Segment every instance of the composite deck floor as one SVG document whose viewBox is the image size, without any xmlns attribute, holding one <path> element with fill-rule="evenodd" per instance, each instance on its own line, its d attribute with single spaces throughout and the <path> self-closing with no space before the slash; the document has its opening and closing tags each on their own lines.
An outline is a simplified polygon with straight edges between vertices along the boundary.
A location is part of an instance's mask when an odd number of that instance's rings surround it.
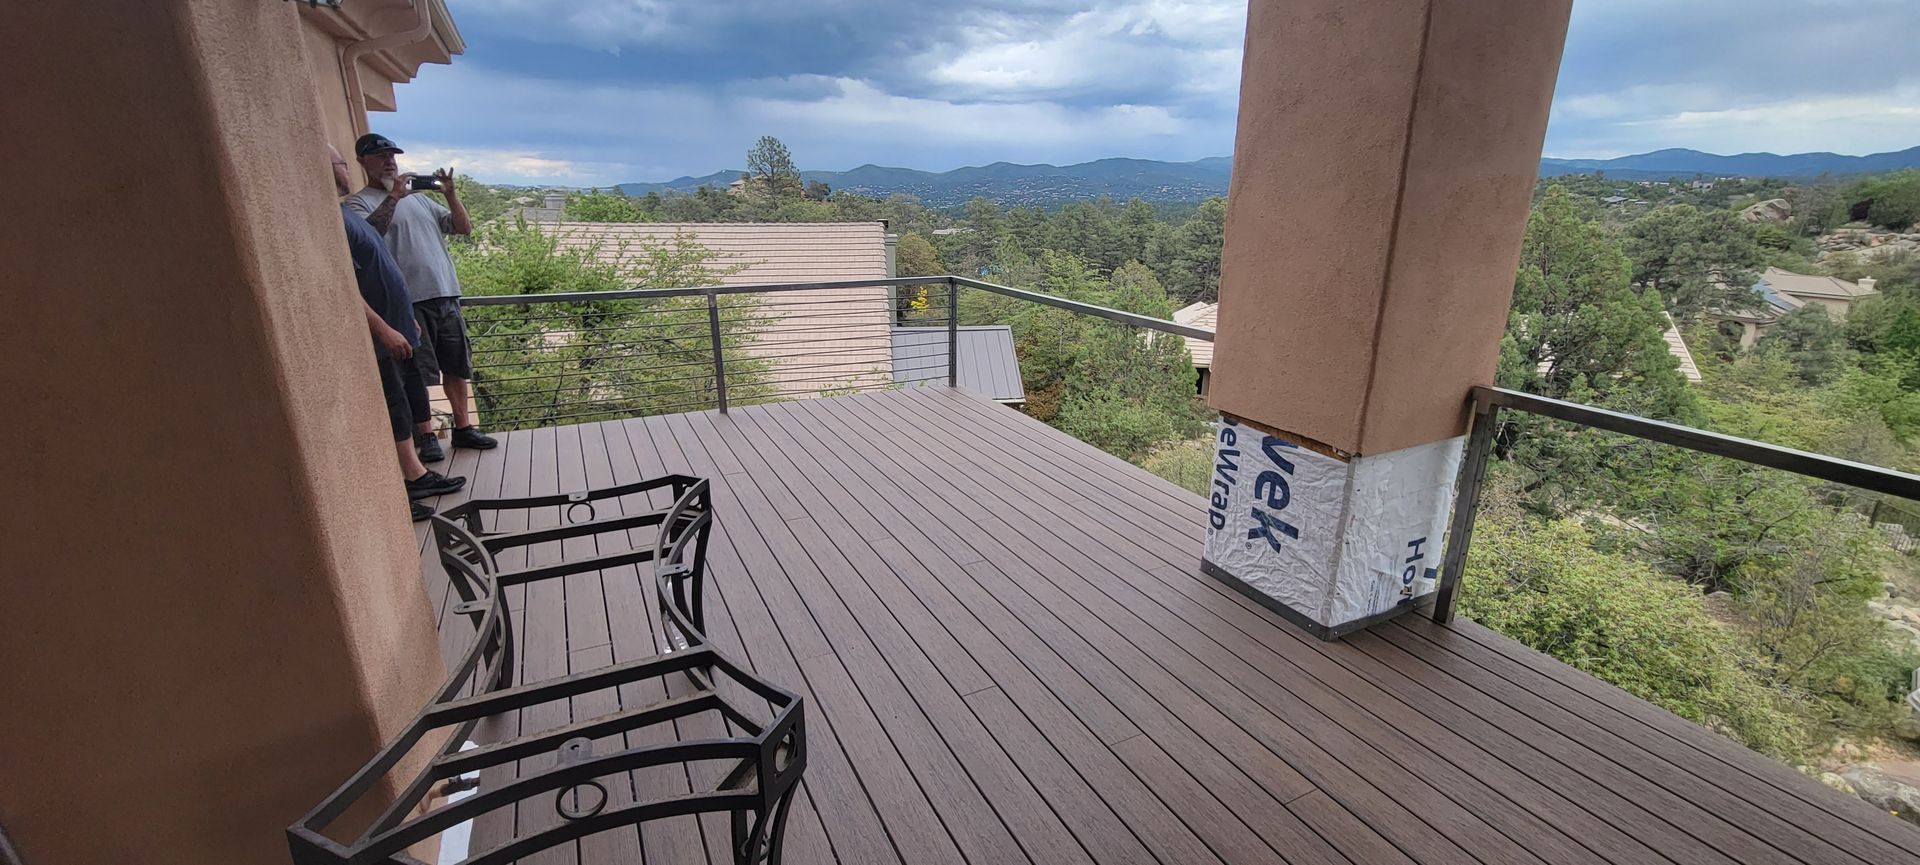
<svg viewBox="0 0 1920 865">
<path fill-rule="evenodd" d="M 1199 498 L 1006 408 L 941 387 L 511 432 L 493 452 L 458 451 L 451 470 L 470 476 L 471 496 L 573 491 L 676 472 L 712 478 L 720 520 L 710 553 L 708 627 L 720 648 L 807 699 L 810 763 L 786 841 L 787 862 L 924 864 L 1295 863 L 1601 863 L 1889 865 L 1920 862 L 1920 830 L 1470 622 L 1443 627 L 1412 616 L 1330 643 L 1317 641 L 1196 571 L 1205 514 Z M 523 681 L 557 676 L 656 652 L 652 585 L 629 568 L 580 575 L 511 594 Z M 728 863 L 724 820 L 677 819 L 587 839 L 538 857 L 541 863 Z M 665 696 L 627 692 L 524 711 L 505 723 L 530 732 Z M 523 807 L 474 824 L 475 850 L 556 819 L 550 807 Z M 426 559 L 427 578 L 449 653 L 471 635 L 448 608 L 446 578 Z M 530 565 L 594 553 L 594 538 L 530 549 Z M 641 795 L 688 789 L 686 772 L 657 772 L 634 779 Z M 531 527 L 559 523 L 552 509 L 525 514 Z M 636 513 L 668 504 L 658 499 L 623 503 Z"/>
</svg>

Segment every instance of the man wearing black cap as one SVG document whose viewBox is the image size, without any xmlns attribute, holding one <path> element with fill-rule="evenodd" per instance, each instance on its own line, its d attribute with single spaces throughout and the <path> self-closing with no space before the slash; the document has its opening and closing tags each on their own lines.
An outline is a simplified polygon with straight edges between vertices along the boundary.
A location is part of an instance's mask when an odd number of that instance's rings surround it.
<svg viewBox="0 0 1920 865">
<path fill-rule="evenodd" d="M 404 152 L 385 136 L 370 132 L 356 140 L 355 153 L 370 182 L 345 200 L 347 206 L 363 216 L 383 236 L 405 279 L 421 338 L 414 359 L 426 381 L 442 383 L 454 416 L 453 446 L 488 450 L 498 443 L 480 431 L 473 421 L 471 411 L 471 354 L 459 301 L 460 288 L 446 244 L 446 234 L 470 235 L 471 223 L 455 187 L 451 169 L 442 169 L 434 173 L 435 189 L 446 197 L 446 207 L 425 196 L 411 195 L 413 176 L 399 172 L 394 156 Z M 415 438 L 421 460 L 429 463 L 445 458 L 428 422 L 421 424 Z"/>
</svg>

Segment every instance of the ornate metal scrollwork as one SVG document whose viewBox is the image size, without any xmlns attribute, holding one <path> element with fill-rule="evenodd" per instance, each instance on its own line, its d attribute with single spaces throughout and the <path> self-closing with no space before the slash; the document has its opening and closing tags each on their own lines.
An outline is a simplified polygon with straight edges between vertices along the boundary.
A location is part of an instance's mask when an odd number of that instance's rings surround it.
<svg viewBox="0 0 1920 865">
<path fill-rule="evenodd" d="M 362 865 L 414 862 L 407 848 L 490 811 L 550 795 L 561 822 L 470 855 L 461 865 L 496 865 L 587 835 L 662 818 L 701 813 L 730 813 L 736 865 L 777 865 L 792 797 L 806 764 L 803 702 L 799 696 L 753 675 L 715 649 L 705 635 L 704 604 L 705 549 L 713 524 L 710 485 L 703 479 L 679 475 L 583 493 L 466 502 L 435 516 L 432 528 L 440 560 L 461 600 L 452 611 L 473 623 L 476 637 L 439 693 L 400 734 L 288 832 L 295 865 Z M 652 564 L 667 651 L 659 655 L 534 682 L 514 682 L 515 638 L 502 595 L 508 587 L 641 563 Z M 691 688 L 675 689 L 680 696 L 462 749 L 482 720 L 534 706 L 675 674 L 685 677 Z M 485 532 L 485 514 L 500 510 L 561 507 L 570 512 L 578 506 L 663 489 L 676 499 L 668 509 L 513 532 Z M 607 781 L 647 767 L 727 760 L 732 767 L 712 788 L 628 803 L 613 801 Z M 344 843 L 323 832 L 435 730 L 450 731 L 444 743 L 365 830 Z M 539 543 L 647 528 L 657 531 L 653 545 L 554 565 L 505 570 L 495 554 Z M 704 714 L 715 713 L 735 735 L 633 746 L 595 747 L 628 732 Z M 511 765 L 541 754 L 553 754 L 553 763 L 445 803 L 430 801 L 437 786 L 489 767 Z"/>
</svg>

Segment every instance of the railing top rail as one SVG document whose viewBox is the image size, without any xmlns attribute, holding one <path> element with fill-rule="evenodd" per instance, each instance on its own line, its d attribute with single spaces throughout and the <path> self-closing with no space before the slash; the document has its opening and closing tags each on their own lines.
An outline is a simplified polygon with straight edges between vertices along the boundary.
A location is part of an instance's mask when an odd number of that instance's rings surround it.
<svg viewBox="0 0 1920 865">
<path fill-rule="evenodd" d="M 470 296 L 460 299 L 463 306 L 529 305 L 732 294 L 775 293 L 827 289 L 956 284 L 1161 332 L 1210 341 L 1215 338 L 1214 330 L 964 277 L 941 275 L 878 279 L 813 282 L 698 286 L 589 292 L 562 292 L 527 295 Z"/>
<path fill-rule="evenodd" d="M 881 287 L 898 287 L 947 283 L 949 277 L 943 276 L 910 277 L 794 283 L 719 285 L 581 292 L 560 292 L 525 295 L 470 296 L 460 298 L 463 306 L 478 306 L 593 302 L 598 301 L 755 293 L 773 293 L 828 289 Z"/>
<path fill-rule="evenodd" d="M 1920 500 L 1920 476 L 1890 469 L 1655 420 L 1503 388 L 1476 386 L 1471 394 L 1480 403 L 1563 420 L 1659 443 L 1724 457 L 1751 464 L 1778 469 L 1813 478 L 1913 500 Z"/>
<path fill-rule="evenodd" d="M 953 276 L 952 281 L 965 286 L 1028 301 L 1154 330 L 1211 342 L 1216 337 L 1213 330 L 1189 325 L 1045 294 L 1004 286 L 965 277 Z"/>
</svg>

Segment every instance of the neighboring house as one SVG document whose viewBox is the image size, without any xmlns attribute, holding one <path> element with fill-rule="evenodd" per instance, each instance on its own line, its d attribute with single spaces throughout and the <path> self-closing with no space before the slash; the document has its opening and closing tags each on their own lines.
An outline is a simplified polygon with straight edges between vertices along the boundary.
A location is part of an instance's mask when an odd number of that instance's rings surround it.
<svg viewBox="0 0 1920 865">
<path fill-rule="evenodd" d="M 890 275 L 884 223 L 706 224 L 542 222 L 541 229 L 557 234 L 562 250 L 596 246 L 598 261 L 631 265 L 646 255 L 648 248 L 672 244 L 678 234 L 718 254 L 711 268 L 741 268 L 716 280 L 723 285 L 883 280 Z M 773 362 L 771 382 L 781 396 L 800 397 L 850 388 L 881 387 L 893 381 L 891 326 L 894 308 L 886 285 L 868 287 L 821 289 L 735 296 L 761 300 L 758 313 L 768 318 L 748 352 Z"/>
<path fill-rule="evenodd" d="M 987 326 L 964 326 L 957 328 L 957 383 L 959 387 L 1006 405 L 1021 406 L 1025 403 L 1024 385 L 1010 327 L 1002 325 Z M 946 384 L 948 371 L 949 333 L 947 327 L 897 327 L 892 329 L 893 380 L 903 385 Z"/>
<path fill-rule="evenodd" d="M 1794 310 L 1811 304 L 1825 308 L 1830 316 L 1844 321 L 1853 304 L 1864 298 L 1876 295 L 1875 280 L 1869 277 L 1855 283 L 1832 277 L 1803 275 L 1770 266 L 1753 287 L 1763 301 L 1756 308 L 1737 310 L 1710 310 L 1709 315 L 1725 334 L 1734 335 L 1737 327 L 1740 348 L 1751 348 L 1762 333 Z"/>
<path fill-rule="evenodd" d="M 1190 353 L 1197 377 L 1196 382 L 1197 393 L 1204 395 L 1209 393 L 1211 364 L 1213 353 L 1213 344 L 1209 341 L 1183 338 Z M 1218 303 L 1195 303 L 1174 312 L 1174 319 L 1177 323 L 1210 329 L 1216 328 Z"/>
<path fill-rule="evenodd" d="M 543 196 L 542 205 L 537 207 L 529 205 L 513 207 L 504 212 L 499 218 L 510 223 L 517 218 L 529 222 L 556 223 L 564 220 L 567 195 L 560 193 L 548 193 Z"/>
<path fill-rule="evenodd" d="M 1697 364 L 1676 323 L 1670 314 L 1662 312 L 1667 324 L 1662 336 L 1668 350 L 1678 361 L 1678 370 L 1689 384 L 1696 384 L 1702 381 L 1702 375 Z M 1543 360 L 1535 366 L 1537 374 L 1544 376 L 1551 372 L 1553 364 L 1551 360 Z"/>
</svg>

